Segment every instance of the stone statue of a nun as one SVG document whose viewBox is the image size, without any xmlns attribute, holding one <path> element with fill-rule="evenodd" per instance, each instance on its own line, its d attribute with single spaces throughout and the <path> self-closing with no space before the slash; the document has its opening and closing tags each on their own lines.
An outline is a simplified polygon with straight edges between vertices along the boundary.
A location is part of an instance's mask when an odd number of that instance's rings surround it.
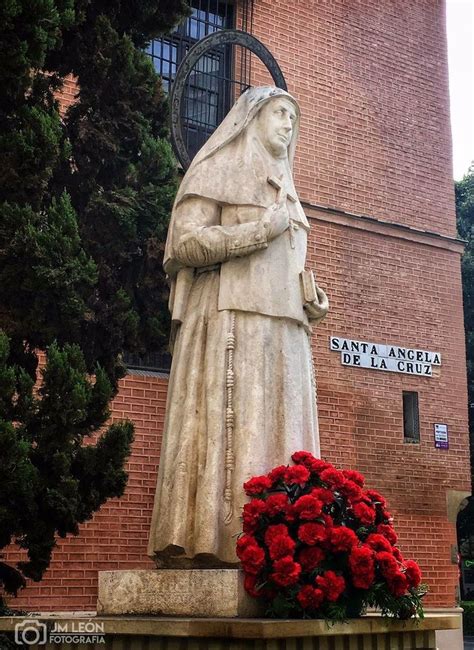
<svg viewBox="0 0 474 650">
<path fill-rule="evenodd" d="M 171 280 L 171 306 L 173 326 L 173 360 L 169 382 L 167 408 L 148 554 L 162 567 L 217 567 L 238 563 L 235 551 L 236 536 L 241 529 L 240 512 L 247 499 L 242 486 L 251 476 L 264 474 L 277 465 L 289 463 L 292 452 L 303 449 L 320 456 L 314 374 L 310 344 L 310 326 L 325 316 L 328 308 L 327 298 L 305 266 L 309 225 L 294 188 L 292 168 L 300 116 L 299 106 L 290 94 L 272 86 L 247 89 L 194 159 L 181 184 L 174 205 L 165 252 L 165 269 Z"/>
</svg>

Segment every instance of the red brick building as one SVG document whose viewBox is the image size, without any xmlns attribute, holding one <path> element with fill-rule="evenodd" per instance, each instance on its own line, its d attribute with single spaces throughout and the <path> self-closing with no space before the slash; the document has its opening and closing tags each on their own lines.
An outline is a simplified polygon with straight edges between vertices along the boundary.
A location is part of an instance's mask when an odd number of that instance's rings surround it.
<svg viewBox="0 0 474 650">
<path fill-rule="evenodd" d="M 252 31 L 272 52 L 282 69 L 290 92 L 298 99 L 303 114 L 295 170 L 296 186 L 311 223 L 310 262 L 331 301 L 330 315 L 314 334 L 313 347 L 317 378 L 322 456 L 340 466 L 352 467 L 365 473 L 369 486 L 381 491 L 389 500 L 403 553 L 418 560 L 431 590 L 426 602 L 432 606 L 454 606 L 459 571 L 455 563 L 455 502 L 469 487 L 467 400 L 460 263 L 463 246 L 456 238 L 449 113 L 444 0 L 302 0 L 294 4 L 278 0 L 254 0 Z M 96 609 L 98 570 L 153 567 L 146 550 L 160 448 L 167 387 L 166 373 L 132 372 L 123 381 L 113 409 L 114 418 L 128 417 L 136 423 L 136 437 L 129 465 L 130 478 L 124 498 L 108 502 L 91 522 L 81 527 L 80 537 L 59 541 L 51 567 L 41 585 L 31 585 L 10 605 L 36 611 Z M 442 363 L 428 376 L 342 365 L 340 354 L 329 349 L 330 336 L 440 353 Z M 449 449 L 435 448 L 434 423 L 448 425 Z"/>
</svg>

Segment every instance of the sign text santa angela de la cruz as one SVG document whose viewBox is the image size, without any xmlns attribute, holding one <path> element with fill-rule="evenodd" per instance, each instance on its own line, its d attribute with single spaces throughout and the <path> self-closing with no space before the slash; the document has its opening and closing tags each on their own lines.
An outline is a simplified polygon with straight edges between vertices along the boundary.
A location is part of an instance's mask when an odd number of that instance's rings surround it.
<svg viewBox="0 0 474 650">
<path fill-rule="evenodd" d="M 363 368 L 431 377 L 433 376 L 433 366 L 441 366 L 441 353 L 418 349 L 342 338 L 335 336 L 330 336 L 330 350 L 341 353 L 341 363 L 344 365 Z"/>
</svg>

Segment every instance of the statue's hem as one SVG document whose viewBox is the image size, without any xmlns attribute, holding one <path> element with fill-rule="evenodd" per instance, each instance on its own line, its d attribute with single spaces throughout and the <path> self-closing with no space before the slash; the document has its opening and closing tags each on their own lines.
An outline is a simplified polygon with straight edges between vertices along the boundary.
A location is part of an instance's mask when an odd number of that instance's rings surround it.
<svg viewBox="0 0 474 650">
<path fill-rule="evenodd" d="M 197 553 L 192 557 L 188 557 L 184 547 L 177 545 L 168 545 L 165 549 L 148 553 L 149 557 L 155 564 L 158 569 L 239 569 L 240 563 L 237 558 L 232 562 L 225 561 L 210 553 Z"/>
</svg>

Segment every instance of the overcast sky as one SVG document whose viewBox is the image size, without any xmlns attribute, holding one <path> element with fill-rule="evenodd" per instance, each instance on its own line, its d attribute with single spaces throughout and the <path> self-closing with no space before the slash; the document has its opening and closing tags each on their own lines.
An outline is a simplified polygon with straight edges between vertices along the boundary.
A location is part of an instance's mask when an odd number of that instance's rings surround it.
<svg viewBox="0 0 474 650">
<path fill-rule="evenodd" d="M 474 0 L 447 0 L 447 25 L 450 86 L 451 118 L 453 141 L 453 153 L 454 175 L 455 180 L 460 180 L 467 172 L 470 165 L 474 160 Z"/>
</svg>

